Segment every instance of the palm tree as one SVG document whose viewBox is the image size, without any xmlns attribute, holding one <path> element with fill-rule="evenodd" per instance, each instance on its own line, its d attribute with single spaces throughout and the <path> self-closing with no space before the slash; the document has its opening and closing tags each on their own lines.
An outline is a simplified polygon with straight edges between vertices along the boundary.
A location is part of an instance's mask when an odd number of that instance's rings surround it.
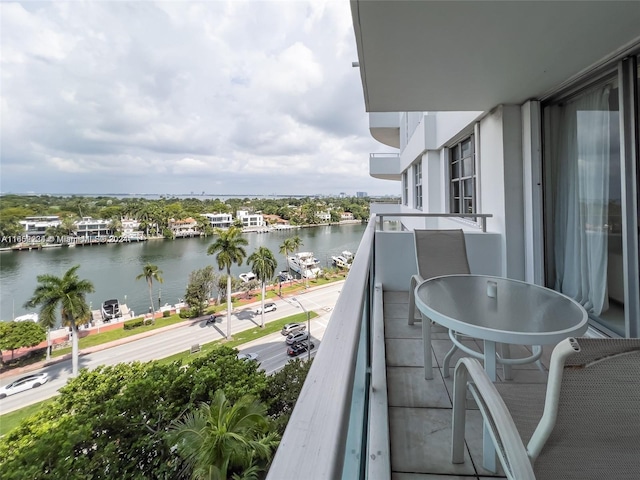
<svg viewBox="0 0 640 480">
<path fill-rule="evenodd" d="M 287 267 L 287 271 L 288 273 L 290 269 L 289 260 L 289 253 L 294 251 L 295 250 L 295 246 L 293 243 L 293 237 L 289 237 L 291 238 L 286 238 L 280 246 L 279 253 L 283 254 L 285 257 Z"/>
<path fill-rule="evenodd" d="M 152 315 L 152 321 L 155 322 L 155 318 L 152 293 L 153 283 L 153 279 L 163 284 L 162 272 L 157 266 L 150 263 L 147 263 L 143 268 L 142 273 L 136 276 L 136 280 L 143 278 L 145 278 L 147 282 L 149 290 L 150 304 L 150 312 Z"/>
<path fill-rule="evenodd" d="M 302 245 L 303 247 L 303 243 L 301 239 L 297 234 L 296 236 L 292 237 L 291 240 L 291 244 L 293 248 L 293 251 L 297 253 L 299 250 Z M 303 271 L 301 267 L 301 280 L 303 277 Z"/>
<path fill-rule="evenodd" d="M 259 249 L 255 251 L 249 256 L 247 264 L 251 264 L 251 269 L 256 275 L 261 284 L 262 289 L 261 302 L 261 327 L 264 328 L 264 304 L 266 292 L 266 282 L 274 276 L 277 266 L 277 262 L 272 252 L 267 247 L 259 247 Z"/>
<path fill-rule="evenodd" d="M 33 295 L 25 304 L 25 308 L 32 308 L 40 306 L 39 319 L 40 324 L 46 328 L 52 328 L 57 324 L 56 311 L 60 308 L 62 324 L 71 328 L 72 334 L 72 375 L 76 376 L 78 372 L 78 321 L 85 322 L 90 318 L 91 314 L 90 308 L 85 299 L 86 294 L 94 292 L 94 286 L 90 281 L 79 279 L 76 272 L 81 265 L 76 265 L 68 270 L 61 278 L 47 274 L 37 276 L 38 285 L 35 290 Z"/>
<path fill-rule="evenodd" d="M 242 236 L 242 231 L 236 227 L 230 227 L 228 230 L 216 229 L 218 236 L 217 240 L 207 248 L 207 255 L 215 255 L 220 272 L 226 269 L 227 275 L 227 339 L 231 338 L 231 311 L 232 307 L 231 298 L 231 267 L 234 263 L 240 266 L 243 262 L 247 255 L 243 246 L 247 245 L 248 241 Z"/>
<path fill-rule="evenodd" d="M 257 474 L 271 458 L 278 444 L 278 435 L 274 432 L 269 433 L 269 425 L 267 419 L 265 406 L 250 396 L 242 396 L 233 406 L 229 403 L 222 390 L 216 390 L 211 405 L 203 403 L 198 410 L 172 422 L 168 437 L 171 447 L 176 447 L 177 451 L 191 470 L 193 479 L 222 480 L 237 478 L 242 474 Z"/>
</svg>

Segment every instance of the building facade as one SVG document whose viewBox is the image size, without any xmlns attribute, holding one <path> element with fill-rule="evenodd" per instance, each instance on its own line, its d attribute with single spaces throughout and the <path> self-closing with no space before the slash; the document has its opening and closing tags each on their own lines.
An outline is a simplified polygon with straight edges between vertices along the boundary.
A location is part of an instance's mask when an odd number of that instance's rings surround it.
<svg viewBox="0 0 640 480">
<path fill-rule="evenodd" d="M 232 215 L 228 213 L 206 213 L 201 215 L 206 217 L 210 224 L 212 228 L 220 228 L 227 229 L 232 225 L 233 221 Z"/>
<path fill-rule="evenodd" d="M 526 2 L 489 5 L 484 2 L 414 2 L 351 2 L 358 7 L 356 29 L 361 71 L 372 136 L 396 150 L 385 159 L 373 154 L 370 160 L 371 176 L 396 180 L 402 199 L 401 212 L 492 214 L 487 229 L 502 236 L 501 274 L 551 287 L 579 301 L 590 312 L 591 326 L 606 335 L 629 337 L 640 335 L 639 251 L 638 88 L 640 75 L 638 70 L 640 5 L 636 2 Z M 511 32 L 504 25 L 523 25 L 524 17 L 545 19 L 547 35 L 542 43 L 535 27 Z M 452 27 L 455 19 L 470 25 L 464 38 L 474 38 L 474 49 L 452 33 L 437 37 L 436 32 Z M 420 31 L 413 39 L 401 34 L 395 40 L 384 39 L 384 50 L 374 50 L 390 23 L 398 29 Z M 403 72 L 397 83 L 382 75 L 382 68 Z M 479 75 L 462 75 L 460 63 L 467 65 Z M 466 229 L 474 219 L 462 219 L 453 222 Z M 563 34 L 572 36 L 571 46 L 562 41 Z M 392 59 L 391 51 L 404 51 L 403 55 Z M 479 28 L 485 20 L 492 28 Z M 607 18 L 612 24 L 601 29 Z"/>
</svg>

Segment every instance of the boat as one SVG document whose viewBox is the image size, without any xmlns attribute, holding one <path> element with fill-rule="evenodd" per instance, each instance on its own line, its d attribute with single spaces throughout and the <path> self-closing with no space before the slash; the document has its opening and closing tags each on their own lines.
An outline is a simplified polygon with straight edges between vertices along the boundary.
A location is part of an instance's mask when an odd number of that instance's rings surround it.
<svg viewBox="0 0 640 480">
<path fill-rule="evenodd" d="M 314 257 L 313 252 L 299 252 L 288 258 L 290 270 L 300 274 L 302 278 L 316 278 L 321 271 L 318 259 Z"/>
<path fill-rule="evenodd" d="M 344 250 L 340 255 L 330 257 L 335 265 L 340 268 L 350 269 L 354 256 L 352 252 Z"/>
<path fill-rule="evenodd" d="M 284 282 L 293 280 L 293 276 L 287 271 L 284 270 L 279 272 L 278 276 L 280 280 L 280 281 L 284 281 Z"/>
<path fill-rule="evenodd" d="M 257 276 L 252 272 L 248 272 L 244 273 L 240 273 L 239 277 L 243 282 L 247 283 L 251 281 L 257 280 Z"/>
<path fill-rule="evenodd" d="M 29 313 L 31 314 L 27 314 L 20 316 L 14 318 L 14 321 L 32 321 L 37 323 L 39 319 L 39 315 L 36 313 Z"/>
<path fill-rule="evenodd" d="M 120 308 L 119 302 L 116 298 L 103 302 L 101 310 L 102 317 L 103 321 L 107 322 L 115 318 L 121 317 L 122 315 Z"/>
</svg>

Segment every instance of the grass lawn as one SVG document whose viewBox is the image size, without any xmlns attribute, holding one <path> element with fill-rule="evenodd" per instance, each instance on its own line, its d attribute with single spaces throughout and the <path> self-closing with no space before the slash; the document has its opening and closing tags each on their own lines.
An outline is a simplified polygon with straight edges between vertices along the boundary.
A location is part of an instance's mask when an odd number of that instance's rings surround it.
<svg viewBox="0 0 640 480">
<path fill-rule="evenodd" d="M 0 437 L 5 435 L 19 424 L 23 418 L 27 418 L 41 409 L 52 400 L 48 399 L 28 406 L 0 416 Z"/>
</svg>

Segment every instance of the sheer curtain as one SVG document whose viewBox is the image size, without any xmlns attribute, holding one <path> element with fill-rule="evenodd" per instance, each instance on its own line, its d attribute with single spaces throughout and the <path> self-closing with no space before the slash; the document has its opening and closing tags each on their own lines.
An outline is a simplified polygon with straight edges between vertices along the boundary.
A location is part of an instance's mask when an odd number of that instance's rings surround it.
<svg viewBox="0 0 640 480">
<path fill-rule="evenodd" d="M 563 105 L 551 107 L 552 138 L 555 144 L 554 173 L 554 251 L 556 278 L 555 289 L 573 298 L 583 305 L 590 314 L 599 315 L 608 308 L 607 285 L 608 234 L 607 230 L 609 194 L 610 126 L 612 113 L 609 109 L 610 86 L 599 88 Z"/>
</svg>

